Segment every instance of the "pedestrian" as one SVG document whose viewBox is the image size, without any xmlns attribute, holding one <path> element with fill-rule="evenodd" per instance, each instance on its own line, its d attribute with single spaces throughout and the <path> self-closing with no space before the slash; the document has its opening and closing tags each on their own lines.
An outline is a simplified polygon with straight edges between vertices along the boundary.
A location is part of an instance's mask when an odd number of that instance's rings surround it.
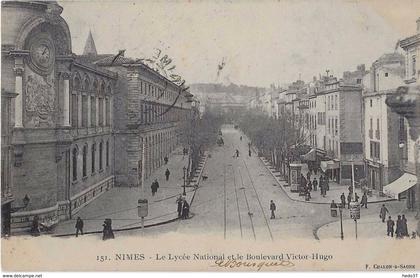
<svg viewBox="0 0 420 278">
<path fill-rule="evenodd" d="M 348 188 L 349 194 L 353 194 L 353 188 L 351 184 Z"/>
<path fill-rule="evenodd" d="M 361 200 L 361 207 L 365 206 L 363 207 L 367 208 L 367 204 L 368 200 L 366 192 L 364 192 L 364 193 Z"/>
<path fill-rule="evenodd" d="M 310 180 L 311 174 L 309 169 L 309 171 L 307 173 L 306 177 L 309 182 Z"/>
<path fill-rule="evenodd" d="M 392 238 L 394 234 L 394 227 L 395 223 L 394 222 L 391 218 L 391 217 L 390 215 L 387 221 L 387 236 L 390 236 L 390 234 Z"/>
<path fill-rule="evenodd" d="M 337 217 L 337 205 L 333 199 L 330 206 L 331 213 L 331 217 Z"/>
<path fill-rule="evenodd" d="M 251 157 L 251 149 L 249 149 L 249 157 Z"/>
<path fill-rule="evenodd" d="M 179 219 L 182 215 L 183 203 L 184 200 L 182 196 L 180 194 L 176 201 L 177 203 L 177 207 L 178 217 Z"/>
<path fill-rule="evenodd" d="M 402 237 L 409 237 L 407 222 L 407 220 L 405 216 L 406 215 L 402 215 L 401 224 L 401 233 Z"/>
<path fill-rule="evenodd" d="M 165 166 L 168 162 L 168 157 L 166 155 L 164 158 Z"/>
<path fill-rule="evenodd" d="M 355 201 L 358 202 L 359 198 L 360 197 L 356 194 L 358 193 L 355 193 Z"/>
<path fill-rule="evenodd" d="M 395 234 L 396 232 L 396 238 L 401 238 L 402 236 L 402 222 L 401 215 L 398 215 L 397 220 Z"/>
<path fill-rule="evenodd" d="M 39 218 L 36 214 L 33 219 L 30 232 L 32 236 L 38 236 L 40 235 L 39 224 Z"/>
<path fill-rule="evenodd" d="M 169 180 L 170 172 L 168 168 L 167 168 L 165 172 L 166 180 L 167 182 Z"/>
<path fill-rule="evenodd" d="M 275 214 L 276 206 L 274 202 L 272 201 L 274 200 L 270 200 L 270 207 L 271 215 L 270 219 L 275 219 Z"/>
<path fill-rule="evenodd" d="M 310 179 L 308 179 L 308 185 L 307 186 L 309 191 L 312 191 L 313 187 L 312 183 Z"/>
<path fill-rule="evenodd" d="M 242 136 L 240 136 L 240 141 L 242 141 Z"/>
<path fill-rule="evenodd" d="M 382 220 L 383 224 L 385 221 L 386 216 L 387 212 L 389 215 L 389 212 L 387 208 L 386 209 L 385 204 L 383 204 L 380 210 L 380 212 L 379 216 Z M 398 224 L 398 222 L 396 223 Z M 398 227 L 398 225 L 396 226 Z"/>
<path fill-rule="evenodd" d="M 154 196 L 157 191 L 159 187 L 159 184 L 156 178 L 153 183 L 152 181 L 151 189 L 152 191 L 152 196 Z"/>
<path fill-rule="evenodd" d="M 110 239 L 114 239 L 114 234 L 112 228 L 112 220 L 108 218 L 104 220 L 103 227 L 103 235 L 102 239 L 105 240 Z"/>
<path fill-rule="evenodd" d="M 185 200 L 183 201 L 182 214 L 182 219 L 188 219 L 189 217 L 189 209 L 190 207 L 187 201 Z"/>
<path fill-rule="evenodd" d="M 236 154 L 236 158 L 240 157 L 239 156 L 239 150 L 237 148 L 235 152 Z"/>
<path fill-rule="evenodd" d="M 350 210 L 350 203 L 352 199 L 352 195 L 349 193 L 347 197 L 348 210 L 349 208 Z"/>
<path fill-rule="evenodd" d="M 314 191 L 317 191 L 318 183 L 317 178 L 316 180 L 316 176 L 313 180 L 313 187 Z"/>
<path fill-rule="evenodd" d="M 329 177 L 330 176 L 326 175 L 325 180 L 325 195 L 327 190 L 328 192 L 329 190 Z"/>
<path fill-rule="evenodd" d="M 79 217 L 77 217 L 76 224 L 75 223 L 76 232 L 76 236 L 77 238 L 80 230 L 80 234 L 83 235 L 83 228 L 84 224 L 82 219 Z"/>
<path fill-rule="evenodd" d="M 344 210 L 346 203 L 346 198 L 344 192 L 343 192 L 340 197 L 341 201 L 341 206 Z"/>
</svg>

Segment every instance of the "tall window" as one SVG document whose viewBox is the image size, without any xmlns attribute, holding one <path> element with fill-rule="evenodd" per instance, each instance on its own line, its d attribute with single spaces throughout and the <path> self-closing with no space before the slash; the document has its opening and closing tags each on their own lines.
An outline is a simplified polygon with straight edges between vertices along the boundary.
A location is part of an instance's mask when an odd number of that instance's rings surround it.
<svg viewBox="0 0 420 278">
<path fill-rule="evenodd" d="M 98 107 L 99 111 L 98 110 L 99 117 L 98 115 L 99 119 L 98 119 L 99 121 L 99 126 L 103 126 L 104 125 L 103 118 L 103 110 L 104 104 L 103 106 L 104 100 L 104 98 L 99 98 L 99 109 Z"/>
<path fill-rule="evenodd" d="M 102 170 L 103 168 L 103 144 L 104 143 L 100 142 L 99 147 L 99 170 Z"/>
<path fill-rule="evenodd" d="M 336 117 L 335 122 L 335 135 L 338 135 L 338 120 Z"/>
<path fill-rule="evenodd" d="M 412 58 L 412 75 L 414 76 L 416 73 L 416 58 L 414 55 Z"/>
<path fill-rule="evenodd" d="M 74 93 L 70 96 L 72 97 L 71 101 L 72 107 L 71 106 L 72 120 L 72 125 L 73 127 L 77 127 L 78 125 L 78 95 L 75 93 Z"/>
<path fill-rule="evenodd" d="M 96 98 L 95 96 L 91 96 L 91 126 L 96 126 Z"/>
<path fill-rule="evenodd" d="M 73 147 L 72 156 L 72 173 L 73 181 L 76 181 L 77 179 L 77 158 L 78 152 L 76 146 L 74 149 Z"/>
<path fill-rule="evenodd" d="M 91 172 L 94 173 L 95 171 L 95 164 L 96 148 L 96 144 L 92 144 L 91 151 Z"/>
<path fill-rule="evenodd" d="M 82 127 L 87 127 L 88 113 L 88 107 L 87 100 L 89 96 L 84 96 L 86 95 L 82 96 L 82 120 L 81 118 Z"/>
<path fill-rule="evenodd" d="M 82 164 L 83 163 L 82 167 L 83 177 L 86 177 L 87 175 L 87 152 L 88 152 L 87 148 L 88 148 L 86 144 L 83 148 L 83 160 Z"/>
<path fill-rule="evenodd" d="M 106 144 L 106 167 L 110 166 L 109 165 L 109 141 L 107 141 Z"/>
<path fill-rule="evenodd" d="M 106 98 L 106 126 L 110 126 L 110 100 L 109 98 L 110 97 Z"/>
</svg>

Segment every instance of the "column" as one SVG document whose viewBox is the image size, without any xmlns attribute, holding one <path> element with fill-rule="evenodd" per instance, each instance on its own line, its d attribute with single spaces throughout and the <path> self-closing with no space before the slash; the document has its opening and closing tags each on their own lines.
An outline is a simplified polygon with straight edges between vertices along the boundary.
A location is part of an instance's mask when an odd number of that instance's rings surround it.
<svg viewBox="0 0 420 278">
<path fill-rule="evenodd" d="M 109 125 L 112 129 L 113 123 L 113 97 L 111 96 L 109 96 Z M 142 109 L 142 113 L 144 112 Z"/>
<path fill-rule="evenodd" d="M 23 126 L 23 105 L 22 101 L 23 85 L 22 78 L 24 70 L 23 68 L 19 67 L 15 68 L 14 67 L 15 77 L 15 92 L 17 95 L 15 99 L 15 127 L 18 128 L 22 128 Z"/>
<path fill-rule="evenodd" d="M 92 126 L 91 120 L 92 122 L 91 115 L 91 97 L 88 93 L 87 95 L 87 126 L 88 128 Z"/>
<path fill-rule="evenodd" d="M 63 100 L 63 124 L 65 127 L 69 127 L 70 125 L 70 88 L 69 84 L 70 74 L 66 72 L 64 72 L 63 75 L 63 95 L 64 93 Z"/>
<path fill-rule="evenodd" d="M 99 97 L 97 96 L 95 96 L 95 108 L 96 106 L 95 113 L 95 119 L 96 121 L 95 126 L 98 127 L 99 125 Z"/>
</svg>

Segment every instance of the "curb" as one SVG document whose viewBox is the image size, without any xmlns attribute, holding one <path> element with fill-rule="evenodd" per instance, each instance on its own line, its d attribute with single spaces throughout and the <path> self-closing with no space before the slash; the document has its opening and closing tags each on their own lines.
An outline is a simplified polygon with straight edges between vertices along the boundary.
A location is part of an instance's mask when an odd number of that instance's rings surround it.
<svg viewBox="0 0 420 278">
<path fill-rule="evenodd" d="M 264 158 L 257 155 L 260 161 L 268 171 L 273 177 L 280 186 L 280 187 L 290 200 L 298 202 L 315 204 L 324 205 L 329 205 L 332 203 L 328 202 L 323 202 L 309 201 L 305 201 L 291 197 L 289 193 L 284 187 L 281 183 L 279 179 L 273 172 L 269 167 L 270 166 L 271 166 L 268 161 L 267 164 L 263 161 Z M 368 201 L 368 204 L 383 203 L 395 201 L 398 201 L 395 199 L 385 199 L 387 200 L 372 201 Z M 254 148 L 253 147 L 253 151 L 256 152 Z"/>
<path fill-rule="evenodd" d="M 191 207 L 196 194 L 201 177 L 205 166 L 207 161 L 207 154 L 206 156 L 205 154 L 203 163 L 198 176 L 197 175 L 197 180 L 194 186 L 195 187 L 194 192 L 190 201 L 190 207 Z M 178 217 L 164 221 L 146 225 L 144 225 L 144 228 L 147 228 L 171 223 L 179 220 L 181 218 Z M 118 232 L 142 229 L 142 227 L 140 226 L 135 226 L 135 227 L 115 229 L 113 229 L 113 232 Z M 75 233 L 68 233 L 66 234 L 62 234 L 52 235 L 52 237 L 64 237 L 75 236 Z M 84 231 L 83 235 L 96 234 L 100 234 L 104 231 L 100 230 L 95 231 L 85 232 Z"/>
</svg>

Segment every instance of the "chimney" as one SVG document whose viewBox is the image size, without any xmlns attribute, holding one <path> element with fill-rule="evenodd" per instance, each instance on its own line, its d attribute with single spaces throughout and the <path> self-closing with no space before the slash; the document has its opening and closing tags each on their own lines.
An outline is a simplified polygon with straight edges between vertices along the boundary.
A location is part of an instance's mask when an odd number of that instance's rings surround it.
<svg viewBox="0 0 420 278">
<path fill-rule="evenodd" d="M 416 22 L 417 24 L 417 33 L 420 33 L 420 17 L 419 17 Z"/>
</svg>

